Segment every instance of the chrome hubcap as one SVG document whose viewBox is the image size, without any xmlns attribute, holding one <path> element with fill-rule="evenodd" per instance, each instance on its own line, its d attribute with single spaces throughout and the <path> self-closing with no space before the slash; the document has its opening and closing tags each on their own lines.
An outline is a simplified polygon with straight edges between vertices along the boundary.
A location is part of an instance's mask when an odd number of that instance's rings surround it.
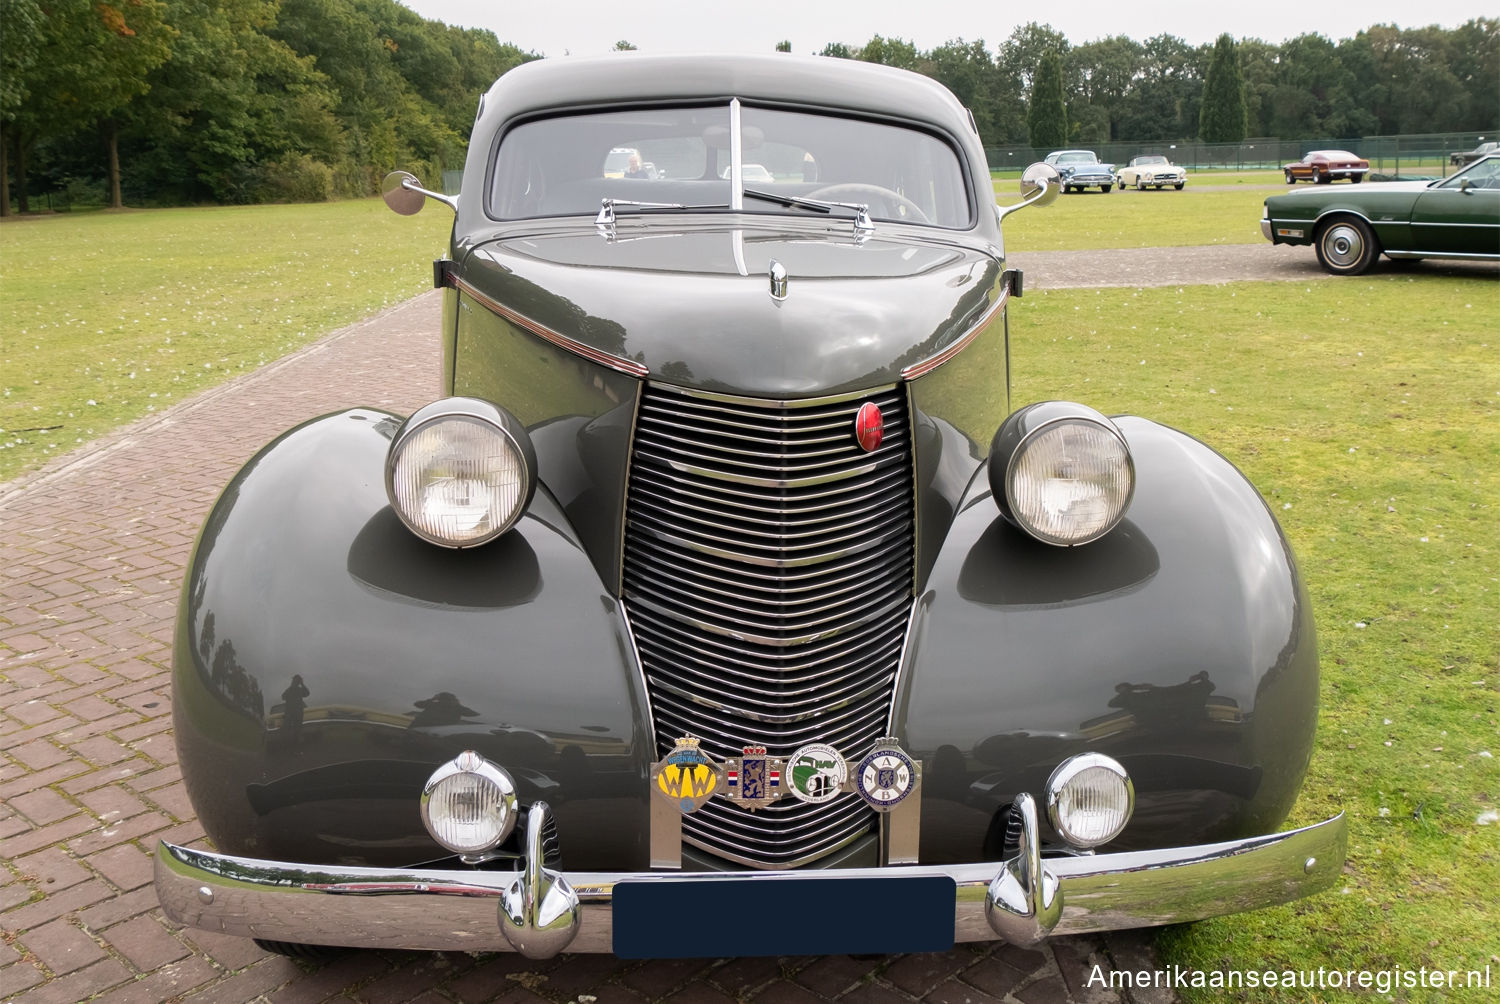
<svg viewBox="0 0 1500 1004">
<path fill-rule="evenodd" d="M 1334 225 L 1323 238 L 1323 249 L 1328 260 L 1338 266 L 1349 266 L 1358 260 L 1362 253 L 1363 243 L 1359 232 L 1352 227 L 1345 225 Z"/>
</svg>

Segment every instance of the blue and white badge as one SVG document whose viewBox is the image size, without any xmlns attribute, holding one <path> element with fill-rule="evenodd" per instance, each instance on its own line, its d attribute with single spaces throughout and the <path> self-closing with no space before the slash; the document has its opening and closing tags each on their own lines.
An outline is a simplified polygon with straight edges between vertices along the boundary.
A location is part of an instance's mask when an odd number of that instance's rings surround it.
<svg viewBox="0 0 1500 1004">
<path fill-rule="evenodd" d="M 876 811 L 888 811 L 904 800 L 916 787 L 919 775 L 917 765 L 899 746 L 894 738 L 883 738 L 876 741 L 874 748 L 858 764 L 854 773 L 855 791 Z"/>
</svg>

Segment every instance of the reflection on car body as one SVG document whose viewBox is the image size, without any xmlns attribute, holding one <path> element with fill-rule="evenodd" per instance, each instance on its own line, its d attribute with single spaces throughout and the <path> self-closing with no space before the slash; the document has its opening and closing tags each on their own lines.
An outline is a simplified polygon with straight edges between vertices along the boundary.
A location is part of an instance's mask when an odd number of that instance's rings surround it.
<svg viewBox="0 0 1500 1004">
<path fill-rule="evenodd" d="M 188 567 L 173 655 L 175 731 L 184 779 L 215 852 L 160 845 L 156 887 L 167 917 L 295 954 L 305 943 L 441 949 L 701 955 L 926 951 L 986 938 L 1030 944 L 1053 934 L 1182 921 L 1287 901 L 1335 882 L 1343 861 L 1343 817 L 1280 832 L 1309 761 L 1316 718 L 1318 662 L 1312 614 L 1289 545 L 1257 491 L 1221 456 L 1191 437 L 1138 416 L 1106 416 L 1079 402 L 1010 400 L 1007 315 L 1025 285 L 1005 261 L 1004 217 L 1054 200 L 1067 176 L 1042 163 L 1025 171 L 1020 205 L 998 208 L 973 118 L 935 81 L 884 66 L 817 58 L 657 56 L 536 61 L 510 71 L 484 96 L 457 200 L 392 174 L 384 196 L 402 214 L 439 199 L 456 212 L 451 247 L 433 275 L 442 296 L 442 397 L 407 416 L 354 407 L 290 429 L 244 466 L 213 507 Z M 627 178 L 636 159 L 659 177 Z"/>
</svg>

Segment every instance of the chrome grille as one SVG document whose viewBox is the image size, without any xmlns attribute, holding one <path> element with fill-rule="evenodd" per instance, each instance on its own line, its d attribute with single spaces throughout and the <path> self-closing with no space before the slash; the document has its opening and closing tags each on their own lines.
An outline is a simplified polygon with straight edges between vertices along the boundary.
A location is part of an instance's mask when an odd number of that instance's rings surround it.
<svg viewBox="0 0 1500 1004">
<path fill-rule="evenodd" d="M 660 753 L 665 754 L 684 733 L 700 737 L 705 750 L 722 760 L 754 743 L 783 758 L 805 742 L 828 742 L 850 759 L 864 754 L 885 729 L 911 605 L 914 544 L 910 431 L 904 392 L 894 387 L 860 395 L 787 402 L 740 398 L 648 384 L 641 401 L 629 476 L 624 574 L 626 600 L 650 695 Z M 857 796 L 846 795 L 826 805 L 809 805 L 788 799 L 751 814 L 719 798 L 684 819 L 684 840 L 729 860 L 772 869 L 814 861 L 868 832 L 875 816 Z M 882 445 L 866 454 L 854 439 L 855 415 L 866 400 L 880 407 L 885 427 Z"/>
</svg>

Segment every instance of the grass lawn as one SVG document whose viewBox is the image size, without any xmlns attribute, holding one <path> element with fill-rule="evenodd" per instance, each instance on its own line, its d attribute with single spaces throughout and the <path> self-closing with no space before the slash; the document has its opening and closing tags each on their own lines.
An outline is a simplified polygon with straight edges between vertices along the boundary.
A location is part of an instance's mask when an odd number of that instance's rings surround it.
<svg viewBox="0 0 1500 1004">
<path fill-rule="evenodd" d="M 1048 207 L 1017 212 L 1003 222 L 1008 252 L 1259 243 L 1265 242 L 1258 225 L 1265 197 L 1277 192 L 1259 185 L 1198 187 L 1194 177 L 1184 190 L 1117 190 L 1102 194 L 1097 188 L 1086 192 L 1061 195 Z M 997 201 L 1007 206 L 1020 200 L 1016 182 L 996 182 Z"/>
<path fill-rule="evenodd" d="M 431 287 L 430 261 L 443 255 L 453 216 L 441 207 L 430 207 L 412 221 L 394 215 L 377 199 L 322 204 L 83 213 L 5 220 L 0 233 L 0 483 L 109 430 L 288 353 L 337 328 Z"/>
<path fill-rule="evenodd" d="M 1018 302 L 1011 323 L 1016 402 L 1059 397 L 1150 417 L 1199 436 L 1238 464 L 1262 492 L 1291 538 L 1313 598 L 1322 659 L 1322 706 L 1316 752 L 1291 824 L 1307 824 L 1345 810 L 1351 835 L 1345 878 L 1333 891 L 1291 905 L 1167 930 L 1159 940 L 1164 962 L 1203 970 L 1485 968 L 1500 982 L 1500 655 L 1500 335 L 1493 321 L 1499 291 L 1494 280 L 1411 276 L 1183 288 L 1039 291 Z M 1394 1000 L 1493 1000 L 1495 991 L 1398 990 Z M 1296 992 L 1249 994 L 1255 1000 L 1343 1000 L 1344 994 Z"/>
</svg>

